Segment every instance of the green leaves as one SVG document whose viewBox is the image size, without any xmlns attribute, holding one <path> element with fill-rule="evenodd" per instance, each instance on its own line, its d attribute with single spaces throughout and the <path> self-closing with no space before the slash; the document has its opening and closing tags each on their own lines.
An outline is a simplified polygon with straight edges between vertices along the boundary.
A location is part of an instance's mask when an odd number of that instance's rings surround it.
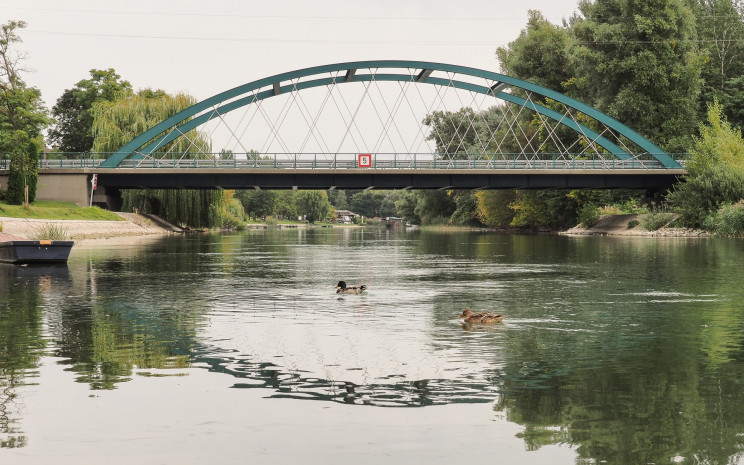
<svg viewBox="0 0 744 465">
<path fill-rule="evenodd" d="M 127 81 L 121 79 L 114 69 L 102 70 L 90 69 L 91 79 L 81 80 L 71 89 L 66 89 L 53 108 L 52 112 L 57 121 L 56 125 L 49 133 L 50 138 L 59 144 L 61 152 L 83 152 L 90 151 L 93 145 L 93 139 L 92 129 L 94 118 L 92 107 L 96 102 L 105 101 L 114 101 L 119 98 L 123 98 L 132 94 L 131 84 Z"/>
<path fill-rule="evenodd" d="M 24 21 L 10 21 L 0 27 L 0 152 L 9 153 L 11 160 L 9 172 L 7 199 L 10 203 L 20 204 L 34 201 L 38 176 L 38 155 L 42 147 L 42 130 L 49 124 L 39 89 L 27 86 L 19 74 L 21 70 L 18 67 L 23 57 L 13 49 L 13 45 L 21 41 L 15 30 L 27 27 Z"/>
</svg>

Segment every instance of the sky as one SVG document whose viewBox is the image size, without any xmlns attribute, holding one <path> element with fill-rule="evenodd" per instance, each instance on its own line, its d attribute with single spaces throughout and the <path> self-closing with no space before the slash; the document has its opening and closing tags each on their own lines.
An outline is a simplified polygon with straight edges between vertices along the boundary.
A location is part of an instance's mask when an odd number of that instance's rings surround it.
<svg viewBox="0 0 744 465">
<path fill-rule="evenodd" d="M 577 0 L 379 0 L 362 2 L 357 0 L 279 0 L 258 2 L 254 0 L 132 0 L 125 2 L 105 2 L 98 0 L 0 0 L 0 21 L 23 20 L 29 25 L 19 32 L 23 42 L 16 47 L 26 55 L 23 78 L 28 85 L 39 88 L 47 106 L 51 107 L 66 89 L 89 77 L 89 70 L 113 68 L 137 90 L 144 88 L 162 89 L 170 93 L 184 92 L 200 100 L 239 85 L 276 74 L 312 66 L 350 61 L 393 59 L 429 61 L 475 67 L 499 72 L 494 50 L 516 39 L 526 23 L 528 9 L 540 10 L 551 22 L 559 24 L 577 10 Z"/>
</svg>

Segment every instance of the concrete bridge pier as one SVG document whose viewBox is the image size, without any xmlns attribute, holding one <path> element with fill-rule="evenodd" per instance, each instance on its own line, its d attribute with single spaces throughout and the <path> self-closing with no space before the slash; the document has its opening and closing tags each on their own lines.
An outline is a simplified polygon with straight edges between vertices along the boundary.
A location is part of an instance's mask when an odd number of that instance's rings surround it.
<svg viewBox="0 0 744 465">
<path fill-rule="evenodd" d="M 88 206 L 91 201 L 91 193 L 92 187 L 91 180 L 93 175 L 85 172 L 71 174 L 69 171 L 65 173 L 50 173 L 40 172 L 36 192 L 36 199 L 45 200 L 71 202 L 81 206 Z M 98 205 L 114 211 L 119 211 L 122 203 L 121 196 L 119 189 L 109 189 L 99 186 L 94 192 L 92 200 L 94 205 Z M 0 173 L 0 189 L 6 190 L 8 185 L 8 173 Z"/>
</svg>

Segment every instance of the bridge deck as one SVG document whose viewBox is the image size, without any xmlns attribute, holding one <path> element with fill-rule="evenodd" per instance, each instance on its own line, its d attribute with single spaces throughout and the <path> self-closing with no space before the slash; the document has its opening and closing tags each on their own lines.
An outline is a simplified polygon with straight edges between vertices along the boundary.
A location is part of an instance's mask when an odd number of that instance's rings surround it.
<svg viewBox="0 0 744 465">
<path fill-rule="evenodd" d="M 98 185 L 108 188 L 197 188 L 245 189 L 249 188 L 272 189 L 412 189 L 531 189 L 554 188 L 619 188 L 664 189 L 671 187 L 679 177 L 685 174 L 685 170 L 632 170 L 628 169 L 612 170 L 569 170 L 539 169 L 520 170 L 448 169 L 376 169 L 372 168 L 340 169 L 282 169 L 264 168 L 233 170 L 214 168 L 195 168 L 190 170 L 179 168 L 144 169 L 126 168 L 109 169 L 91 168 L 82 170 L 46 169 L 41 172 L 49 174 L 98 174 Z"/>
</svg>

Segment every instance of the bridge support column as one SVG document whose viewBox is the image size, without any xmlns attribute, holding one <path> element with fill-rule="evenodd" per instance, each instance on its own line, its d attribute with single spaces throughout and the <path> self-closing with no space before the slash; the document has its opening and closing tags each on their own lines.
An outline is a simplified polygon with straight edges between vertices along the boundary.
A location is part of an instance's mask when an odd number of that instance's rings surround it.
<svg viewBox="0 0 744 465">
<path fill-rule="evenodd" d="M 82 206 L 86 206 L 90 203 L 91 175 L 85 173 L 75 174 L 51 174 L 39 173 L 36 194 L 36 199 L 72 202 Z"/>
<path fill-rule="evenodd" d="M 93 204 L 107 209 L 113 211 L 121 211 L 123 201 L 120 190 L 115 188 L 106 188 L 99 185 L 93 196 Z"/>
</svg>

